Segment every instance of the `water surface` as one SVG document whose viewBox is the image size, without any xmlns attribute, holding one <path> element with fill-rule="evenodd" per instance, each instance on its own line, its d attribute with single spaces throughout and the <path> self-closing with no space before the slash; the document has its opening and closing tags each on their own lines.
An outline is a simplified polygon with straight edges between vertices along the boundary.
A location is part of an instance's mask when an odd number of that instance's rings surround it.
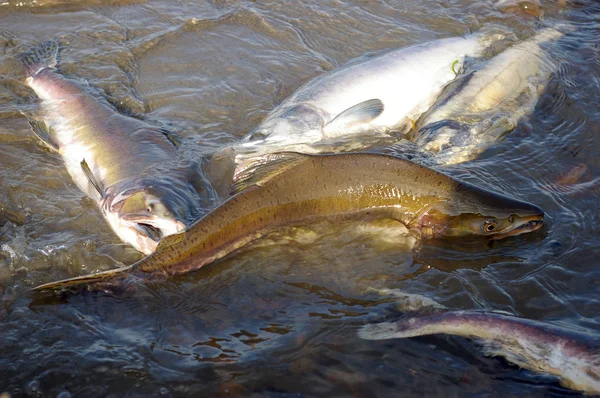
<svg viewBox="0 0 600 398">
<path fill-rule="evenodd" d="M 53 298 L 32 295 L 28 289 L 42 283 L 133 263 L 142 256 L 118 240 L 93 204 L 72 182 L 59 156 L 47 151 L 32 134 L 21 110 L 35 110 L 35 95 L 25 86 L 17 55 L 49 37 L 61 40 L 61 73 L 86 81 L 122 112 L 174 130 L 182 137 L 183 159 L 197 159 L 239 139 L 304 82 L 363 54 L 469 33 L 492 23 L 514 32 L 521 39 L 529 37 L 541 26 L 537 20 L 499 12 L 490 1 L 281 0 L 277 1 L 101 1 L 11 0 L 0 3 L 0 207 L 11 210 L 0 214 L 0 391 L 20 396 L 352 396 L 570 395 L 554 379 L 520 369 L 499 358 L 485 358 L 471 341 L 456 337 L 434 336 L 405 340 L 363 341 L 356 336 L 357 325 L 397 317 L 392 300 L 370 290 L 383 287 L 425 295 L 451 308 L 501 310 L 529 318 L 595 331 L 600 330 L 598 251 L 600 159 L 597 142 L 600 131 L 600 8 L 594 0 L 578 0 L 563 7 L 546 0 L 543 24 L 572 23 L 577 27 L 552 54 L 562 63 L 535 109 L 510 135 L 472 162 L 440 169 L 450 175 L 540 205 L 547 213 L 547 224 L 541 232 L 491 243 L 430 243 L 417 247 L 364 223 L 323 224 L 286 231 L 192 274 L 141 286 L 119 295 L 96 293 Z M 218 200 L 206 190 L 207 209 Z M 400 153 L 395 148 L 380 148 L 381 153 Z"/>
</svg>

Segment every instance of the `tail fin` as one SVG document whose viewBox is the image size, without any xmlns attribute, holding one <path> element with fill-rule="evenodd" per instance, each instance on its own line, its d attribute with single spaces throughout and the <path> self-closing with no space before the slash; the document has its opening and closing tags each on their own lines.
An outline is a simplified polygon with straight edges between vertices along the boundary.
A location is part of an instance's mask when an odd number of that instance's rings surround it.
<svg viewBox="0 0 600 398">
<path fill-rule="evenodd" d="M 364 325 L 360 328 L 358 332 L 358 336 L 363 339 L 370 340 L 379 340 L 399 338 L 412 337 L 412 336 L 405 336 L 395 322 L 380 322 L 382 323 Z"/>
<path fill-rule="evenodd" d="M 28 76 L 34 76 L 42 70 L 48 68 L 53 68 L 56 66 L 59 46 L 57 41 L 51 40 L 42 43 L 26 52 L 22 53 L 20 57 L 21 62 L 24 64 L 27 70 Z"/>
<path fill-rule="evenodd" d="M 110 270 L 94 274 L 86 275 L 81 276 L 48 283 L 34 287 L 31 291 L 62 291 L 74 288 L 82 287 L 90 285 L 97 285 L 108 280 L 112 281 L 122 279 L 131 274 L 134 269 L 132 264 L 129 266 Z"/>
</svg>

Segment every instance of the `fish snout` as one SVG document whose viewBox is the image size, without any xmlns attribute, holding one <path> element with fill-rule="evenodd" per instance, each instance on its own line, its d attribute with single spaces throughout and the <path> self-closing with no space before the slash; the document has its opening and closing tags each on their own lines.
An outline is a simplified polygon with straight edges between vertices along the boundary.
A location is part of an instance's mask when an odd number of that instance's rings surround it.
<svg viewBox="0 0 600 398">
<path fill-rule="evenodd" d="M 522 217 L 515 221 L 513 227 L 507 231 L 496 234 L 492 236 L 492 240 L 496 240 L 511 236 L 515 236 L 535 231 L 539 229 L 543 226 L 544 220 L 544 213 L 540 210 L 539 214 L 532 215 L 530 216 Z"/>
</svg>

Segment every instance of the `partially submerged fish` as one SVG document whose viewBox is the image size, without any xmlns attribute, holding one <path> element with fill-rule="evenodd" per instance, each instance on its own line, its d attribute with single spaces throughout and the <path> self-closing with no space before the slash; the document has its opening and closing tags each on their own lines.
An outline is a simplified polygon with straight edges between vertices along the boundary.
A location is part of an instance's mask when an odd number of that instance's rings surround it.
<svg viewBox="0 0 600 398">
<path fill-rule="evenodd" d="M 600 340 L 583 333 L 579 333 L 543 323 L 507 315 L 469 311 L 450 311 L 439 314 L 404 318 L 396 322 L 388 322 L 366 325 L 358 332 L 361 338 L 374 340 L 411 337 L 435 334 L 451 334 L 476 339 L 482 343 L 485 351 L 488 355 L 505 357 L 509 361 L 524 368 L 557 376 L 563 386 L 590 394 L 600 394 Z"/>
<path fill-rule="evenodd" d="M 60 289 L 75 285 L 98 282 L 118 276 L 160 274 L 179 274 L 192 271 L 223 257 L 276 228 L 304 224 L 320 218 L 337 219 L 392 219 L 404 224 L 415 236 L 425 239 L 448 237 L 480 236 L 495 239 L 517 235 L 538 229 L 543 224 L 543 212 L 537 206 L 478 188 L 406 160 L 375 154 L 304 155 L 296 153 L 280 153 L 260 157 L 247 169 L 239 172 L 233 189 L 239 192 L 204 216 L 182 233 L 164 238 L 153 254 L 127 267 L 38 286 L 35 290 Z"/>
<path fill-rule="evenodd" d="M 458 79 L 449 86 L 436 105 L 418 121 L 419 129 L 409 134 L 409 139 L 425 150 L 433 152 L 437 164 L 454 164 L 471 160 L 502 137 L 506 133 L 514 129 L 521 118 L 532 112 L 551 75 L 557 68 L 556 64 L 542 47 L 544 43 L 561 38 L 564 34 L 555 29 L 549 28 L 542 31 L 531 39 L 518 44 L 506 50 L 488 61 L 476 70 Z"/>
<path fill-rule="evenodd" d="M 506 13 L 513 13 L 525 17 L 533 17 L 537 19 L 542 19 L 544 15 L 544 10 L 543 6 L 539 0 L 499 0 L 493 5 L 498 9 Z"/>
<path fill-rule="evenodd" d="M 481 57 L 492 44 L 506 37 L 501 34 L 488 34 L 478 33 L 464 37 L 446 38 L 391 51 L 381 55 L 359 60 L 315 78 L 300 88 L 269 114 L 265 120 L 234 147 L 240 159 L 248 153 L 252 156 L 286 150 L 314 153 L 320 152 L 313 144 L 320 144 L 366 133 L 371 136 L 393 132 L 402 134 L 410 130 L 418 117 L 433 104 L 444 86 L 456 77 L 467 57 Z"/>
<path fill-rule="evenodd" d="M 82 191 L 97 202 L 104 216 L 117 235 L 123 240 L 145 254 L 152 253 L 161 238 L 185 230 L 185 222 L 191 222 L 198 214 L 198 193 L 192 183 L 193 175 L 190 170 L 176 166 L 177 149 L 162 130 L 137 119 L 119 114 L 104 98 L 90 94 L 89 89 L 62 75 L 56 70 L 58 42 L 49 41 L 21 55 L 21 59 L 26 68 L 27 82 L 41 100 L 43 123 L 35 121 L 30 122 L 35 133 L 48 147 L 61 155 L 73 180 Z"/>
</svg>

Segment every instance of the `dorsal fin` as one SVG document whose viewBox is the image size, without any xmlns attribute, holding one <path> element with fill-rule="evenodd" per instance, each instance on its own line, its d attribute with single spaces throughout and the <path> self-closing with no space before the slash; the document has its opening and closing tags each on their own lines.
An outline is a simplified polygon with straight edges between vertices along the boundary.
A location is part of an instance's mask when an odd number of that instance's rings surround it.
<svg viewBox="0 0 600 398">
<path fill-rule="evenodd" d="M 175 234 L 166 236 L 165 237 L 161 239 L 156 248 L 155 252 L 159 252 L 165 248 L 179 244 L 183 239 L 185 234 L 185 232 L 186 231 Z"/>
<path fill-rule="evenodd" d="M 88 180 L 94 187 L 97 191 L 99 193 L 100 197 L 104 197 L 105 195 L 104 187 L 97 181 L 90 168 L 85 159 L 83 159 L 80 164 L 82 169 Z"/>
<path fill-rule="evenodd" d="M 379 99 L 371 99 L 358 104 L 351 107 L 342 112 L 337 116 L 323 128 L 324 135 L 329 137 L 337 135 L 340 133 L 348 134 L 352 130 L 358 128 L 362 125 L 370 122 L 380 115 L 384 109 L 384 103 Z"/>
<path fill-rule="evenodd" d="M 294 152 L 281 152 L 258 156 L 242 161 L 236 169 L 233 179 L 233 183 L 230 189 L 232 195 L 241 191 L 253 185 L 262 185 L 267 181 L 287 170 L 305 161 L 311 156 Z"/>
</svg>

